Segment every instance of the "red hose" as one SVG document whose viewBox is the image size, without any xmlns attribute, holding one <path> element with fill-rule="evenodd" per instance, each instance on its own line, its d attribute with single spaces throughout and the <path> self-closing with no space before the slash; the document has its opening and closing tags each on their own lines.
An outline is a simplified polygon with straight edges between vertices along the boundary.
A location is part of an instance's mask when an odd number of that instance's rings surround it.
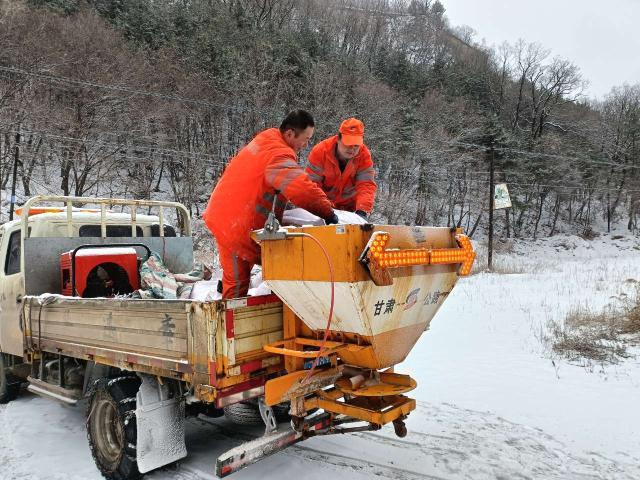
<svg viewBox="0 0 640 480">
<path fill-rule="evenodd" d="M 335 287 L 333 267 L 329 256 L 325 248 L 316 238 L 309 234 L 305 233 L 301 233 L 300 235 L 312 239 L 321 249 L 327 261 L 330 275 L 331 289 L 331 294 L 330 307 L 327 324 L 325 330 L 323 339 L 317 354 L 313 362 L 310 370 L 304 379 L 302 383 L 305 383 L 312 375 L 315 369 L 323 351 L 330 331 L 334 307 L 335 293 Z"/>
</svg>

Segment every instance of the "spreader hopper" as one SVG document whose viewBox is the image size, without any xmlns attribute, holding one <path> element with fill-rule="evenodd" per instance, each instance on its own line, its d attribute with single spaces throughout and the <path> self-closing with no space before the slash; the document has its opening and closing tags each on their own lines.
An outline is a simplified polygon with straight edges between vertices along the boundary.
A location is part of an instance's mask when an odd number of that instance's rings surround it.
<svg viewBox="0 0 640 480">
<path fill-rule="evenodd" d="M 402 438 L 408 433 L 404 419 L 416 408 L 416 401 L 404 395 L 416 387 L 415 379 L 394 371 L 392 367 L 405 359 L 455 284 L 459 275 L 469 275 L 475 255 L 470 240 L 459 231 L 443 228 L 376 225 L 345 225 L 281 229 L 272 212 L 263 230 L 255 233 L 254 238 L 261 243 L 263 276 L 268 285 L 284 302 L 283 317 L 284 340 L 263 345 L 267 352 L 283 356 L 285 372 L 268 380 L 264 387 L 264 404 L 260 407 L 268 419 L 270 406 L 287 402 L 294 431 L 264 437 L 231 451 L 217 460 L 221 472 L 232 471 L 286 446 L 312 436 L 376 430 L 392 422 L 396 434 Z"/>
<path fill-rule="evenodd" d="M 334 302 L 332 319 L 329 327 L 331 346 L 337 343 L 350 344 L 351 348 L 340 348 L 339 357 L 345 364 L 374 369 L 390 367 L 403 361 L 429 324 L 458 279 L 459 274 L 468 274 L 475 255 L 466 236 L 447 228 L 378 225 L 339 225 L 335 226 L 306 227 L 287 230 L 294 235 L 302 233 L 314 237 L 324 248 L 329 257 L 330 265 L 317 242 L 307 236 L 294 237 L 261 242 L 263 278 L 270 287 L 318 338 L 325 331 L 331 308 L 332 288 L 331 269 L 333 273 Z"/>
</svg>

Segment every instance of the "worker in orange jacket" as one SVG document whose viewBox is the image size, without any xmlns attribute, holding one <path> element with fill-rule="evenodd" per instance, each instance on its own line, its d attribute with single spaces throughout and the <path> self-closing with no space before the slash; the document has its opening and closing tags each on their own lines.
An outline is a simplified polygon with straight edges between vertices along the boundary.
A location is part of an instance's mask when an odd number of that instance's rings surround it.
<svg viewBox="0 0 640 480">
<path fill-rule="evenodd" d="M 295 110 L 284 119 L 279 129 L 271 128 L 260 132 L 230 161 L 212 193 L 203 216 L 206 225 L 216 238 L 223 274 L 223 298 L 235 298 L 247 295 L 253 265 L 261 263 L 260 248 L 250 237 L 251 231 L 262 228 L 274 203 L 277 217 L 281 220 L 283 212 L 288 200 L 324 219 L 329 224 L 338 221 L 327 195 L 311 180 L 297 162 L 297 153 L 307 146 L 314 131 L 314 119 L 307 111 Z"/>
<path fill-rule="evenodd" d="M 364 124 L 359 120 L 352 117 L 342 122 L 337 135 L 327 138 L 314 146 L 309 155 L 306 170 L 311 180 L 317 183 L 326 193 L 334 208 L 355 212 L 366 220 L 373 208 L 377 187 L 375 180 L 375 173 L 369 149 L 363 144 L 364 130 Z"/>
</svg>

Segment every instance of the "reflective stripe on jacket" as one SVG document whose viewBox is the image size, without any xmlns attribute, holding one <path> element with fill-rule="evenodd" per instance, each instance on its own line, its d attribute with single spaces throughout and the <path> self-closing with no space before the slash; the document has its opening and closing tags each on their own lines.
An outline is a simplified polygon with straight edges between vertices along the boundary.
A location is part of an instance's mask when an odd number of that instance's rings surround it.
<svg viewBox="0 0 640 480">
<path fill-rule="evenodd" d="M 373 208 L 377 187 L 375 181 L 375 173 L 369 149 L 363 144 L 359 152 L 353 159 L 348 161 L 342 173 L 336 155 L 337 135 L 320 142 L 314 146 L 309 155 L 306 170 L 310 179 L 318 184 L 325 192 L 335 208 L 350 211 L 361 210 L 370 214 Z"/>
<path fill-rule="evenodd" d="M 262 228 L 272 207 L 276 190 L 280 191 L 276 203 L 276 214 L 280 220 L 288 200 L 324 219 L 333 213 L 331 204 L 326 195 L 308 176 L 298 164 L 295 152 L 287 145 L 278 129 L 272 128 L 261 132 L 230 161 L 212 193 L 203 216 L 204 221 L 218 242 L 247 259 L 259 258 L 259 247 L 250 238 L 250 231 Z"/>
</svg>

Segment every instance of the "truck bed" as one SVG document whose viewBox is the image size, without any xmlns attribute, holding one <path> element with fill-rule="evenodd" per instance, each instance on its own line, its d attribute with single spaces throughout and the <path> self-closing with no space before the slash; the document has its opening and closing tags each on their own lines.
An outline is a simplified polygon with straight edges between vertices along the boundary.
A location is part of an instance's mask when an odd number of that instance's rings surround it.
<svg viewBox="0 0 640 480">
<path fill-rule="evenodd" d="M 128 370 L 145 372 L 165 377 L 178 378 L 203 387 L 209 398 L 219 397 L 222 390 L 248 381 L 262 371 L 273 371 L 281 366 L 279 357 L 271 357 L 261 349 L 263 344 L 283 339 L 282 320 L 282 302 L 275 295 L 209 302 L 186 300 L 145 300 L 96 298 L 88 299 L 52 295 L 43 297 L 26 296 L 23 303 L 24 328 L 27 351 L 37 352 L 41 350 L 110 365 Z"/>
</svg>

